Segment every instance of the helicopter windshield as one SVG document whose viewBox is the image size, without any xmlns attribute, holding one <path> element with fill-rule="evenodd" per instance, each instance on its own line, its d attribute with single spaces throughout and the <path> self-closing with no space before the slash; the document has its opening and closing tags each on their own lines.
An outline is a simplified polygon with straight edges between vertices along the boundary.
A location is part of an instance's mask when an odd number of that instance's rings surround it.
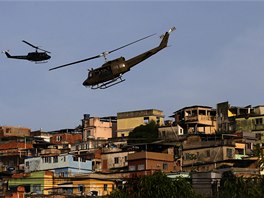
<svg viewBox="0 0 264 198">
<path fill-rule="evenodd" d="M 95 70 L 91 70 L 88 75 L 89 78 L 96 77 L 106 77 L 113 74 L 112 71 L 111 66 L 106 66 L 108 67 L 103 67 Z"/>
</svg>

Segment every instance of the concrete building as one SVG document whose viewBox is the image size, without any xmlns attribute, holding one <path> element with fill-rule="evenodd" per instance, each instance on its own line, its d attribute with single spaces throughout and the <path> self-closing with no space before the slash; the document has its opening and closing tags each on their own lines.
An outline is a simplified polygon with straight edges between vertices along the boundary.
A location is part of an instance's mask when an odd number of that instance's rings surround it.
<svg viewBox="0 0 264 198">
<path fill-rule="evenodd" d="M 232 133 L 236 131 L 236 123 L 235 119 L 237 116 L 241 116 L 246 117 L 251 114 L 254 113 L 254 109 L 249 105 L 250 106 L 242 107 L 232 106 L 227 102 L 217 103 L 217 110 L 216 108 L 217 114 L 217 129 L 219 132 L 226 133 Z"/>
<path fill-rule="evenodd" d="M 264 114 L 257 114 L 255 115 L 248 115 L 247 117 L 243 116 L 238 116 L 235 118 L 236 126 L 236 131 L 239 132 L 250 132 L 258 134 L 264 134 Z"/>
<path fill-rule="evenodd" d="M 110 146 L 102 149 L 101 159 L 102 163 L 102 167 L 101 171 L 104 172 L 116 172 L 122 170 L 124 170 L 123 171 L 128 169 L 128 155 L 134 153 L 135 151 L 122 150 L 122 149 L 116 147 L 112 147 Z"/>
<path fill-rule="evenodd" d="M 174 158 L 173 154 L 163 153 L 161 153 L 151 152 L 142 151 L 140 152 L 133 153 L 128 155 L 128 159 L 129 171 L 139 171 L 146 170 L 157 171 L 170 172 L 174 170 Z"/>
<path fill-rule="evenodd" d="M 52 133 L 46 132 L 39 130 L 37 131 L 32 131 L 30 132 L 30 136 L 33 137 L 41 139 L 46 142 L 49 143 L 52 136 Z"/>
<path fill-rule="evenodd" d="M 175 126 L 162 126 L 158 128 L 159 134 L 159 138 L 165 140 L 179 140 L 179 136 L 180 136 L 184 135 L 184 131 L 182 127 L 179 125 Z"/>
<path fill-rule="evenodd" d="M 9 126 L 0 126 L 0 138 L 5 137 L 26 137 L 30 136 L 30 133 L 31 129 L 23 127 Z"/>
<path fill-rule="evenodd" d="M 83 160 L 82 158 L 69 154 L 63 154 L 59 155 L 49 156 L 44 156 L 25 159 L 25 172 L 28 173 L 36 171 L 40 171 L 49 170 L 54 172 L 54 176 L 69 177 L 77 174 L 88 173 L 92 171 L 92 162 L 89 160 Z"/>
<path fill-rule="evenodd" d="M 114 135 L 115 137 L 116 129 L 116 117 L 101 117 L 103 118 L 97 117 L 90 117 L 90 115 L 88 114 L 84 114 L 84 117 L 82 121 L 83 137 L 83 141 L 87 141 L 89 138 L 100 139 L 105 139 L 112 138 Z"/>
<path fill-rule="evenodd" d="M 161 126 L 164 125 L 164 115 L 162 111 L 154 109 L 150 109 L 146 110 L 141 110 L 135 111 L 121 112 L 117 113 L 117 137 L 127 137 L 132 130 L 136 127 L 141 125 L 149 123 L 150 121 L 154 121 L 155 122 L 159 125 Z"/>
<path fill-rule="evenodd" d="M 23 163 L 25 158 L 33 155 L 32 152 L 33 145 L 32 142 L 26 141 L 26 139 L 24 138 L 16 138 L 18 139 L 1 142 L 0 143 L 0 160 L 2 167 L 0 168 L 4 171 L 8 171 L 9 169 L 14 171 L 18 171 L 23 170 Z"/>
<path fill-rule="evenodd" d="M 91 178 L 87 177 L 82 179 L 74 179 L 74 177 L 72 182 L 73 190 L 73 194 L 76 195 L 81 195 L 89 197 L 98 197 L 96 196 L 103 197 L 111 194 L 111 192 L 115 189 L 116 183 L 115 185 L 115 180 Z"/>
<path fill-rule="evenodd" d="M 49 171 L 39 171 L 30 173 L 26 174 L 24 173 L 18 174 L 14 174 L 10 180 L 8 182 L 8 187 L 12 190 L 16 191 L 18 186 L 23 187 L 24 187 L 24 192 L 28 194 L 31 193 L 31 194 L 44 195 L 48 195 L 52 193 L 53 183 L 53 173 Z M 17 196 L 20 197 L 25 197 L 23 192 L 22 196 Z"/>
<path fill-rule="evenodd" d="M 195 105 L 197 106 L 191 106 L 183 108 L 175 112 L 174 113 L 171 117 L 175 118 L 175 124 L 177 124 L 181 126 L 184 130 L 185 134 L 193 134 L 197 133 L 214 134 L 216 131 L 216 111 L 212 107 L 206 106 L 199 106 Z"/>
<path fill-rule="evenodd" d="M 242 161 L 246 156 L 247 158 L 246 151 L 246 143 L 241 142 L 236 142 L 236 136 L 226 137 L 226 139 L 221 139 L 217 138 L 214 140 L 204 141 L 203 142 L 199 136 L 190 136 L 182 145 L 182 163 L 181 161 L 183 171 L 194 171 L 205 172 L 214 170 L 219 168 L 223 166 L 233 166 L 236 161 L 238 160 Z"/>
<path fill-rule="evenodd" d="M 78 142 L 81 142 L 82 140 L 82 134 L 80 133 L 59 133 L 57 134 L 53 134 L 51 138 L 50 139 L 50 143 L 58 145 L 59 144 L 74 144 Z"/>
</svg>

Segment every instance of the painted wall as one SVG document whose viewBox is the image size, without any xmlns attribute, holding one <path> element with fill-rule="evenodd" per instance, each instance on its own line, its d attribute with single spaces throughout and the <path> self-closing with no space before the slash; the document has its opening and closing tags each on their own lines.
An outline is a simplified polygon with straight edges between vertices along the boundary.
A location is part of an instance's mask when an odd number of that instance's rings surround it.
<svg viewBox="0 0 264 198">
<path fill-rule="evenodd" d="M 39 194 L 43 194 L 47 195 L 49 192 L 49 190 L 46 190 L 53 187 L 53 175 L 51 172 L 45 171 L 37 171 L 39 172 L 35 172 L 28 174 L 26 174 L 16 175 L 16 178 L 13 178 L 9 180 L 8 185 L 9 188 L 17 188 L 17 186 L 25 186 L 26 192 L 28 191 L 34 193 L 32 192 Z"/>
<path fill-rule="evenodd" d="M 62 176 L 69 176 L 82 173 L 87 173 L 91 172 L 92 168 L 92 163 L 90 160 L 82 161 L 81 162 L 81 158 L 76 158 L 75 159 L 73 155 L 59 155 L 61 156 L 56 156 L 38 157 L 25 159 L 25 172 L 31 172 L 39 170 L 53 170 L 57 176 L 57 174 L 58 174 Z"/>
</svg>

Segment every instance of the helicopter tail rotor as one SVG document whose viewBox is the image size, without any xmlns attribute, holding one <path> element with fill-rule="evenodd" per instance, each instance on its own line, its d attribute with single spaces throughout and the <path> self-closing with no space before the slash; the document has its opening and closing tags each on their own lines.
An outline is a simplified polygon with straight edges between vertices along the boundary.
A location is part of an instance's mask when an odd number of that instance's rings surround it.
<svg viewBox="0 0 264 198">
<path fill-rule="evenodd" d="M 160 37 L 162 40 L 159 46 L 160 48 L 164 48 L 168 46 L 167 45 L 170 33 L 176 30 L 176 29 L 177 28 L 173 27 L 170 29 L 166 32 L 164 32 L 166 33 L 160 36 Z"/>
<path fill-rule="evenodd" d="M 171 32 L 176 30 L 176 27 L 171 27 L 173 28 L 169 29 L 168 33 L 170 34 Z"/>
<path fill-rule="evenodd" d="M 177 29 L 175 28 L 177 27 L 173 27 L 169 29 L 167 33 L 169 34 Z M 163 39 L 165 35 L 166 34 L 162 34 L 160 37 L 160 39 Z"/>
<path fill-rule="evenodd" d="M 11 56 L 8 52 L 10 51 L 8 50 L 3 50 L 2 53 L 5 53 L 8 58 L 12 57 Z"/>
</svg>

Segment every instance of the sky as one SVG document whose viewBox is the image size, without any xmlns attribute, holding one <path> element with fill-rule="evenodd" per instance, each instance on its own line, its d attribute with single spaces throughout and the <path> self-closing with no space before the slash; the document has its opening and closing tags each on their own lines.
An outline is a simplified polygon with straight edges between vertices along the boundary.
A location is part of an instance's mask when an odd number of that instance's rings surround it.
<svg viewBox="0 0 264 198">
<path fill-rule="evenodd" d="M 1 20 L 0 39 L 0 50 L 9 50 L 11 55 L 24 55 L 35 50 L 22 42 L 24 40 L 51 52 L 51 58 L 47 63 L 37 64 L 24 60 L 8 59 L 4 54 L 0 53 L 0 126 L 17 126 L 30 128 L 36 130 L 50 131 L 68 128 L 74 128 L 80 124 L 84 114 L 89 114 L 93 117 L 116 116 L 118 112 L 131 111 L 147 109 L 157 109 L 163 111 L 166 120 L 176 111 L 187 106 L 200 105 L 216 108 L 217 103 L 228 101 L 233 106 L 264 105 L 264 88 L 263 84 L 264 66 L 264 2 L 259 1 L 107 1 L 0 1 L 0 16 Z M 99 67 L 104 63 L 103 57 L 56 70 L 48 71 L 53 67 L 94 56 L 106 51 L 112 50 L 146 36 L 155 33 L 156 35 L 107 56 L 108 61 L 122 56 L 128 59 L 159 45 L 160 41 L 159 37 L 173 26 L 177 29 L 170 35 L 168 47 L 133 68 L 127 73 L 123 75 L 125 82 L 103 90 L 92 90 L 83 86 L 83 82 L 87 77 L 88 69 Z"/>
</svg>

